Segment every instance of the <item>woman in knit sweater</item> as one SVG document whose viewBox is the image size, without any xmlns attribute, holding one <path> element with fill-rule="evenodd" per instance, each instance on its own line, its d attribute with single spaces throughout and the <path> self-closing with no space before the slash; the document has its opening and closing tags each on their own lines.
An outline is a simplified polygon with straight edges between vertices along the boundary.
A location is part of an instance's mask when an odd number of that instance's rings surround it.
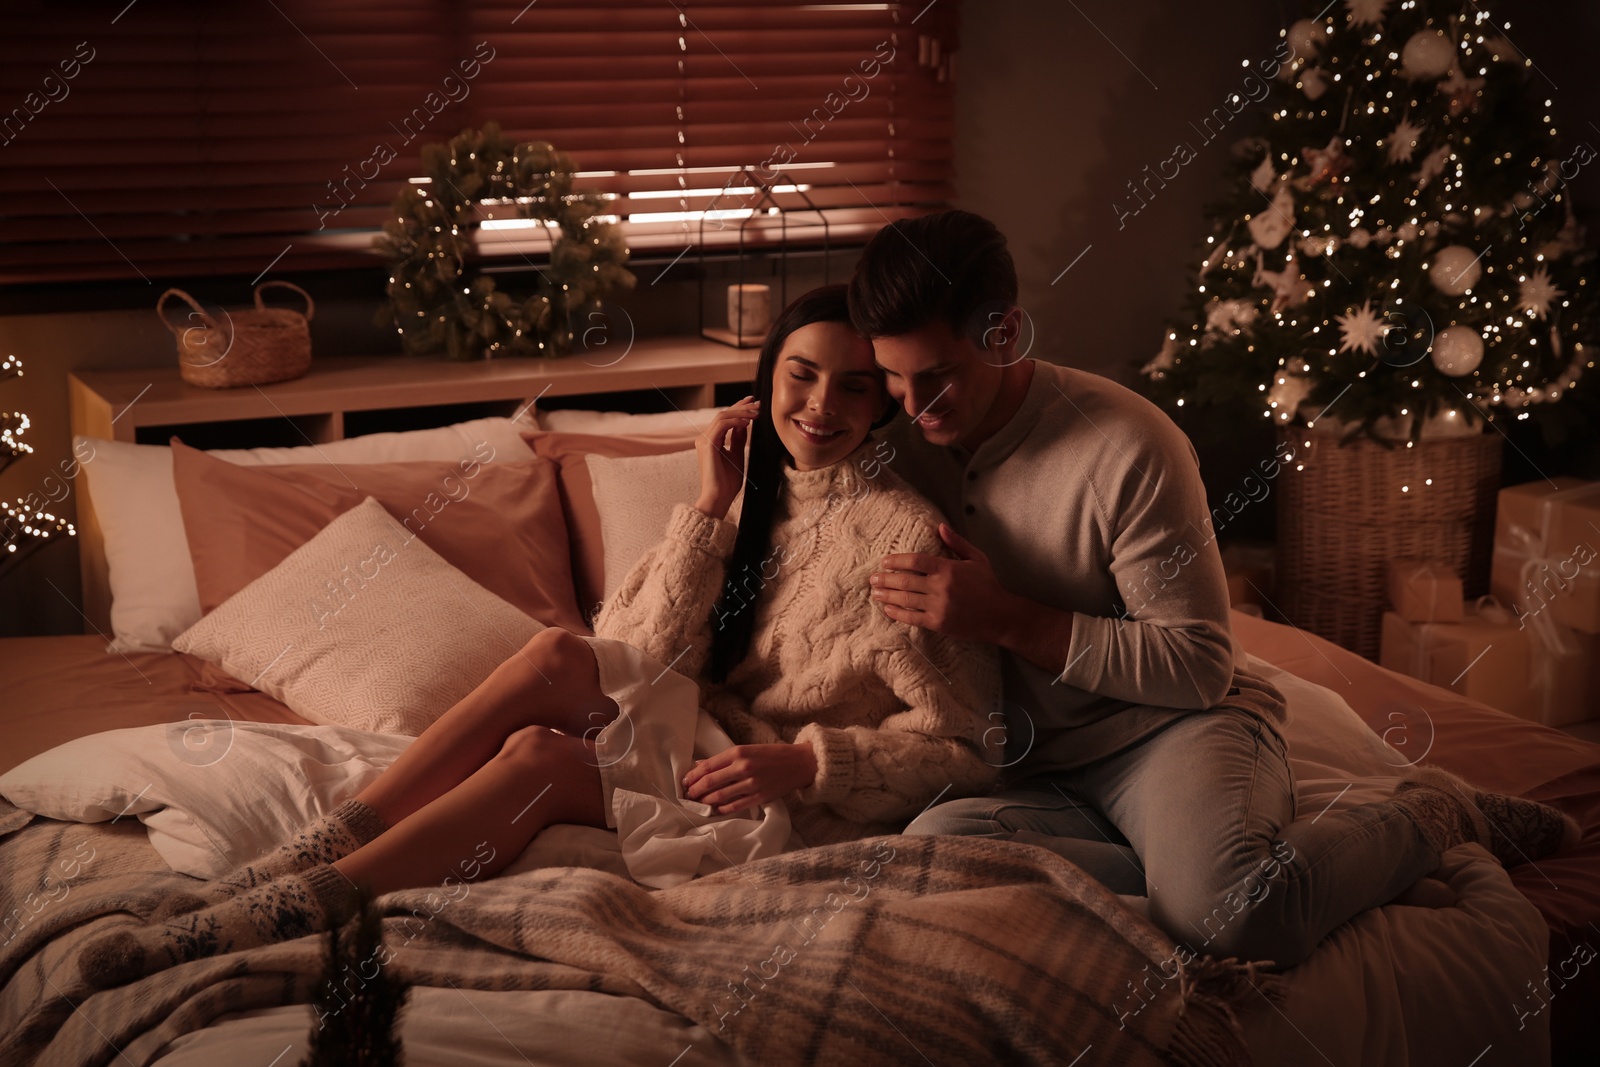
<svg viewBox="0 0 1600 1067">
<path fill-rule="evenodd" d="M 843 285 L 808 292 L 783 311 L 762 349 L 755 394 L 721 413 L 697 445 L 703 487 L 696 503 L 675 508 L 661 544 L 639 561 L 597 617 L 593 639 L 547 628 L 432 725 L 373 784 L 266 857 L 209 883 L 140 930 L 124 928 L 86 947 L 80 967 L 98 986 L 123 982 L 182 960 L 303 935 L 349 918 L 358 883 L 376 893 L 486 878 L 513 860 L 542 828 L 560 822 L 616 827 L 630 873 L 647 884 L 666 885 L 781 849 L 896 831 L 937 798 L 981 793 L 994 783 L 1001 760 L 998 663 L 994 651 L 893 622 L 866 597 L 867 577 L 888 553 L 940 553 L 939 514 L 888 468 L 893 453 L 868 436 L 893 411 L 870 347 L 850 326 Z"/>
</svg>

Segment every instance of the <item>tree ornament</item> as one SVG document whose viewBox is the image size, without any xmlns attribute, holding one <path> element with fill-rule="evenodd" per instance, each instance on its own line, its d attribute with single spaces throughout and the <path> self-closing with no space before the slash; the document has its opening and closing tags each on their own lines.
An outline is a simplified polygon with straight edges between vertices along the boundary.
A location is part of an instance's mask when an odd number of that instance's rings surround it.
<svg viewBox="0 0 1600 1067">
<path fill-rule="evenodd" d="M 1342 342 L 1340 351 L 1363 351 L 1376 357 L 1378 348 L 1385 338 L 1388 328 L 1384 320 L 1371 306 L 1369 299 L 1359 308 L 1352 308 L 1348 313 L 1335 317 L 1341 329 Z"/>
<path fill-rule="evenodd" d="M 1446 327 L 1435 336 L 1430 356 L 1434 365 L 1441 373 L 1453 377 L 1459 377 L 1472 373 L 1481 363 L 1484 351 L 1484 345 L 1480 333 L 1472 327 L 1458 324 Z"/>
<path fill-rule="evenodd" d="M 1312 388 L 1311 380 L 1303 375 L 1280 371 L 1267 394 L 1268 404 L 1273 413 L 1274 420 L 1281 423 L 1287 423 L 1294 418 L 1301 404 L 1304 403 Z"/>
<path fill-rule="evenodd" d="M 1383 20 L 1389 0 L 1345 0 L 1350 22 L 1357 26 L 1379 25 Z"/>
<path fill-rule="evenodd" d="M 1495 62 L 1518 63 L 1523 59 L 1520 53 L 1510 41 L 1502 35 L 1493 35 L 1484 39 L 1483 46 Z"/>
<path fill-rule="evenodd" d="M 1468 78 L 1458 69 L 1451 72 L 1451 76 L 1440 83 L 1439 90 L 1447 96 L 1449 111 L 1453 117 L 1468 111 L 1476 112 L 1485 82 L 1485 78 L 1479 77 Z"/>
<path fill-rule="evenodd" d="M 1430 153 L 1423 161 L 1419 168 L 1413 175 L 1413 179 L 1419 191 L 1426 188 L 1432 180 L 1442 174 L 1451 153 L 1449 145 L 1441 145 Z"/>
<path fill-rule="evenodd" d="M 1252 279 L 1252 286 L 1271 288 L 1274 294 L 1269 309 L 1274 313 L 1299 306 L 1314 294 L 1314 289 L 1300 269 L 1293 250 L 1287 256 L 1284 268 L 1279 271 L 1267 271 L 1263 269 L 1264 260 L 1262 252 L 1256 254 L 1257 269 Z"/>
<path fill-rule="evenodd" d="M 427 181 L 409 183 L 394 201 L 391 218 L 374 245 L 388 256 L 388 303 L 379 311 L 378 324 L 398 328 L 406 353 L 444 352 L 454 360 L 514 355 L 559 356 L 569 349 L 579 316 L 615 288 L 632 287 L 635 277 L 623 266 L 629 253 L 613 226 L 596 217 L 605 207 L 600 195 L 573 191 L 574 162 L 542 140 L 514 145 L 493 122 L 480 131 L 465 130 L 447 143 L 424 146 L 421 156 Z M 538 269 L 533 293 L 516 297 L 499 289 L 492 276 L 467 274 L 467 258 L 474 252 L 472 238 L 484 206 L 539 223 L 551 242 L 548 265 Z"/>
<path fill-rule="evenodd" d="M 1308 173 L 1296 184 L 1301 188 L 1309 189 L 1325 181 L 1334 183 L 1350 167 L 1350 159 L 1345 150 L 1345 143 L 1341 137 L 1334 135 L 1323 149 L 1316 149 L 1308 146 L 1301 149 Z"/>
<path fill-rule="evenodd" d="M 1260 310 L 1254 302 L 1241 299 L 1219 300 L 1212 301 L 1207 314 L 1207 333 L 1218 335 L 1235 334 L 1252 324 Z"/>
<path fill-rule="evenodd" d="M 1434 256 L 1429 272 L 1430 281 L 1440 292 L 1454 296 L 1464 295 L 1474 287 L 1481 276 L 1481 254 L 1464 245 L 1453 245 L 1439 250 Z"/>
<path fill-rule="evenodd" d="M 1141 374 L 1157 378 L 1163 377 L 1166 371 L 1174 365 L 1176 355 L 1179 350 L 1179 344 L 1176 334 L 1169 330 L 1158 353 L 1141 368 Z"/>
<path fill-rule="evenodd" d="M 1408 115 L 1400 120 L 1395 129 L 1385 140 L 1387 160 L 1390 164 L 1409 163 L 1412 159 L 1420 137 L 1424 128 L 1412 122 Z"/>
<path fill-rule="evenodd" d="M 1252 237 L 1260 248 L 1271 249 L 1280 245 L 1293 227 L 1295 206 L 1292 195 L 1287 185 L 1280 185 L 1269 205 L 1255 213 L 1247 223 Z"/>
<path fill-rule="evenodd" d="M 1548 317 L 1552 303 L 1567 294 L 1552 283 L 1547 268 L 1541 266 L 1521 281 L 1518 308 L 1527 311 L 1535 318 L 1543 318 Z"/>
<path fill-rule="evenodd" d="M 1445 75 L 1454 64 L 1455 45 L 1443 30 L 1420 30 L 1408 40 L 1402 50 L 1401 57 L 1402 70 L 1411 80 L 1419 81 L 1436 79 Z"/>
<path fill-rule="evenodd" d="M 1373 235 L 1367 229 L 1358 227 L 1351 232 L 1347 239 L 1348 244 L 1359 249 L 1364 249 L 1373 241 Z"/>
<path fill-rule="evenodd" d="M 1266 156 L 1251 174 L 1251 185 L 1259 192 L 1265 193 L 1274 183 L 1278 177 L 1273 165 L 1270 156 Z"/>
<path fill-rule="evenodd" d="M 1288 28 L 1287 39 L 1291 49 L 1291 54 L 1297 57 L 1310 57 L 1317 53 L 1326 35 L 1325 28 L 1321 22 L 1309 18 L 1299 20 Z"/>
<path fill-rule="evenodd" d="M 1329 82 L 1326 74 L 1319 67 L 1308 67 L 1301 73 L 1301 89 L 1308 100 L 1314 101 L 1324 94 L 1328 86 Z"/>
</svg>

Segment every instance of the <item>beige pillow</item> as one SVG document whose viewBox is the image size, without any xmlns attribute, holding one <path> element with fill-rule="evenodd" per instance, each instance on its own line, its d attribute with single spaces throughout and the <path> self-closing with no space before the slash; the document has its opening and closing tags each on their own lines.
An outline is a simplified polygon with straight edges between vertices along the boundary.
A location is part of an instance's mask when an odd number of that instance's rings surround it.
<svg viewBox="0 0 1600 1067">
<path fill-rule="evenodd" d="M 171 454 L 167 446 L 139 445 L 76 436 L 74 454 L 92 456 L 82 467 L 102 536 L 112 599 L 112 651 L 168 651 L 173 638 L 201 617 L 195 578 L 173 478 Z M 511 419 L 490 418 L 416 431 L 376 433 L 317 445 L 210 451 L 210 455 L 241 465 L 387 463 L 417 460 L 500 462 L 526 462 L 533 456 Z"/>
<path fill-rule="evenodd" d="M 174 640 L 173 648 L 211 661 L 236 678 L 264 691 L 312 722 L 416 736 L 545 627 L 467 577 L 408 531 L 370 495 Z"/>
<path fill-rule="evenodd" d="M 608 602 L 639 558 L 662 541 L 673 507 L 679 503 L 693 504 L 700 491 L 697 453 L 691 449 L 657 455 L 611 458 L 593 454 L 587 457 L 596 508 L 600 517 L 604 559 L 604 597 Z"/>
</svg>

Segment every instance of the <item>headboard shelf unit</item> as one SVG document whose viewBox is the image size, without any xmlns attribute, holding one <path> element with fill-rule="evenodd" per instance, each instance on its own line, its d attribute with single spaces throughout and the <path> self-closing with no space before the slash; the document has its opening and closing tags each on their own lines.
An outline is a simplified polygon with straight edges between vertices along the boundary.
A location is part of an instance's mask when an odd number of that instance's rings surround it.
<svg viewBox="0 0 1600 1067">
<path fill-rule="evenodd" d="M 686 410 L 715 404 L 718 386 L 729 387 L 754 381 L 758 354 L 693 337 L 663 337 L 556 359 L 517 358 L 459 363 L 436 358 L 389 356 L 318 357 L 305 376 L 290 381 L 228 389 L 208 389 L 185 384 L 175 367 L 74 372 L 67 377 L 72 434 L 132 443 L 165 445 L 174 434 L 197 448 L 237 448 L 322 443 L 374 432 L 419 429 L 483 417 L 515 415 L 537 396 L 541 407 L 592 406 L 616 410 Z M 86 632 L 109 632 L 110 595 L 102 535 L 87 494 L 75 497 Z"/>
<path fill-rule="evenodd" d="M 273 419 L 305 434 L 292 444 L 318 443 L 374 431 L 375 412 L 441 408 L 439 426 L 471 416 L 512 415 L 529 399 L 570 398 L 626 392 L 658 393 L 661 409 L 711 406 L 717 384 L 753 381 L 757 354 L 754 350 L 728 352 L 726 347 L 694 337 L 640 339 L 620 357 L 610 351 L 545 360 L 521 358 L 465 363 L 414 357 L 327 357 L 316 359 L 307 375 L 291 381 L 221 390 L 196 387 L 183 382 L 176 367 L 77 372 L 69 376 L 69 399 L 73 433 L 128 442 L 165 443 L 168 435 L 186 426 Z M 239 447 L 265 444 L 253 438 Z"/>
</svg>

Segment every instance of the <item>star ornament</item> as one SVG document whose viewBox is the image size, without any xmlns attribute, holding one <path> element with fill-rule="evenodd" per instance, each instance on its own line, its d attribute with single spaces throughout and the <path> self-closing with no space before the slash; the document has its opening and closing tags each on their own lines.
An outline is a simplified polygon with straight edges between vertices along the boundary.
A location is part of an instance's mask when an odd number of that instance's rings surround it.
<svg viewBox="0 0 1600 1067">
<path fill-rule="evenodd" d="M 1541 266 L 1521 282 L 1518 307 L 1536 317 L 1543 318 L 1548 316 L 1551 305 L 1557 300 L 1566 294 L 1551 281 L 1547 269 Z"/>
<path fill-rule="evenodd" d="M 1366 26 L 1380 24 L 1383 20 L 1389 0 L 1344 0 L 1350 22 L 1357 26 Z"/>
<path fill-rule="evenodd" d="M 1422 127 L 1412 122 L 1408 115 L 1399 122 L 1395 129 L 1386 140 L 1387 159 L 1390 164 L 1411 163 L 1420 135 L 1424 132 Z"/>
<path fill-rule="evenodd" d="M 1378 355 L 1378 346 L 1386 335 L 1387 327 L 1383 319 L 1372 309 L 1368 299 L 1362 306 L 1336 318 L 1340 327 L 1342 340 L 1341 351 L 1363 351 L 1372 356 Z"/>
</svg>

